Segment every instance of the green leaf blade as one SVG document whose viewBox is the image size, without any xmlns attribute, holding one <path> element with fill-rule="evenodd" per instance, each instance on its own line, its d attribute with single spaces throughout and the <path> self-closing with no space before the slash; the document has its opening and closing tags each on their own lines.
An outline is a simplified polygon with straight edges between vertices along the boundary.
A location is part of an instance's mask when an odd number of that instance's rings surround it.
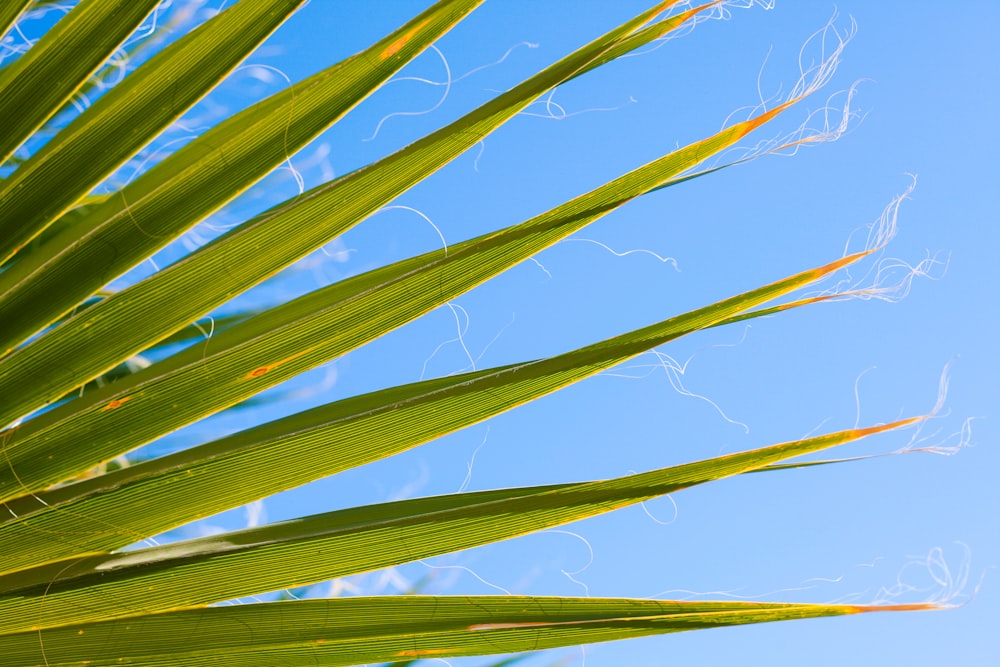
<svg viewBox="0 0 1000 667">
<path fill-rule="evenodd" d="M 356 409 L 367 419 L 361 435 L 373 428 L 422 431 L 444 419 L 445 423 L 424 437 L 431 437 L 447 430 L 471 424 L 593 374 L 675 338 L 721 322 L 795 290 L 866 256 L 870 251 L 864 251 L 667 320 L 552 358 L 398 388 L 341 402 L 326 408 L 335 427 Z M 0 502 L 39 491 L 48 486 L 81 473 L 100 462 L 122 453 L 122 439 L 130 432 L 141 435 L 141 424 L 162 419 L 162 415 L 150 415 L 142 403 L 142 385 L 121 396 L 109 400 L 108 391 L 116 391 L 114 384 L 105 391 L 94 392 L 80 414 L 71 402 L 2 435 L 7 467 L 0 470 Z M 230 382 L 253 383 L 269 372 L 265 366 L 263 374 L 259 369 L 234 369 Z M 297 446 L 307 448 L 291 458 L 309 459 L 317 444 L 315 432 L 298 426 L 293 430 L 310 435 Z M 181 405 L 182 395 L 193 389 L 188 383 L 171 383 L 170 405 Z M 405 420 L 397 406 L 405 395 L 416 413 Z M 62 420 L 79 420 L 86 430 L 75 433 Z M 453 401 L 452 412 L 442 412 L 441 398 Z M 308 418 L 328 419 L 323 410 L 307 412 Z M 78 445 L 85 433 L 93 433 L 89 448 Z M 357 465 L 342 454 L 336 464 Z M 217 369 L 213 376 L 216 384 L 225 381 Z M 399 449 L 385 448 L 376 458 L 385 456 Z M 261 432 L 274 433 L 275 425 L 266 425 Z M 398 423 L 372 426 L 378 419 Z M 347 431 L 340 437 L 357 437 L 358 432 Z M 210 365 L 203 359 L 197 364 L 203 370 Z M 508 384 L 504 392 L 495 392 L 496 387 Z M 282 362 L 294 366 L 295 356 Z M 243 452 L 244 445 L 239 443 L 233 451 Z M 142 371 L 131 378 L 142 378 Z M 303 417 L 293 415 L 292 422 Z M 367 453 L 362 460 L 372 460 Z"/>
<path fill-rule="evenodd" d="M 8 0 L 0 5 L 0 37 L 4 36 L 16 22 L 20 15 L 32 5 L 34 0 Z M 0 159 L 0 163 L 4 162 Z"/>
<path fill-rule="evenodd" d="M 660 158 L 528 221 L 343 281 L 258 315 L 224 335 L 181 353 L 127 380 L 45 417 L 26 430 L 32 431 L 63 418 L 59 439 L 47 445 L 51 451 L 96 431 L 113 435 L 114 455 L 94 442 L 92 465 L 120 454 L 204 416 L 234 404 L 310 368 L 341 355 L 401 325 L 485 281 L 641 195 L 724 168 L 720 166 L 695 175 L 677 176 L 726 148 L 802 98 L 796 98 L 761 116 L 744 121 Z M 26 435 L 13 435 L 9 450 Z M 129 423 L 127 434 L 113 424 Z M 78 448 L 77 456 L 80 461 L 88 450 Z M 99 429 L 89 423 L 96 420 L 104 423 Z M 127 401 L 142 400 L 119 410 Z M 188 391 L 195 386 L 212 390 Z"/>
<path fill-rule="evenodd" d="M 159 615 L 20 635 L 0 636 L 0 651 L 18 664 L 75 667 L 127 664 L 211 666 L 219 664 L 252 667 L 323 665 L 328 667 L 422 658 L 444 658 L 535 650 L 698 629 L 884 611 L 937 609 L 934 605 L 880 606 L 698 601 L 665 601 L 640 599 L 464 596 L 389 596 L 265 603 L 178 611 Z"/>
<path fill-rule="evenodd" d="M 135 551 L 78 558 L 0 576 L 0 634 L 24 631 L 28 627 L 44 628 L 210 603 L 387 567 L 505 539 L 582 519 L 666 494 L 842 444 L 866 436 L 908 426 L 922 417 L 861 429 L 854 429 L 609 480 L 481 492 L 424 498 L 349 509 L 226 534 Z"/>
<path fill-rule="evenodd" d="M 96 207 L 84 219 L 0 274 L 0 316 L 6 324 L 0 332 L 0 358 L 32 334 L 46 327 L 102 286 L 158 250 L 193 225 L 241 193 L 351 109 L 408 62 L 478 6 L 484 0 L 442 0 L 421 15 L 367 49 L 255 105 L 202 134 Z M 186 319 L 190 321 L 208 313 L 209 307 Z M 156 342 L 156 335 L 149 335 L 143 348 Z M 222 301 L 235 295 L 227 292 Z M 256 9 L 253 3 L 241 3 Z M 393 46 L 392 55 L 384 55 Z"/>
<path fill-rule="evenodd" d="M 100 98 L 34 155 L 0 186 L 0 264 L 37 235 L 204 96 L 300 6 L 305 0 L 258 0 L 239 3 L 222 12 L 158 53 L 135 72 Z"/>
<path fill-rule="evenodd" d="M 308 192 L 265 213 L 168 268 L 98 304 L 0 362 L 0 424 L 23 416 L 26 410 L 56 398 L 158 340 L 329 241 L 461 153 L 518 112 L 539 95 L 584 68 L 660 11 L 667 5 L 641 15 L 577 51 L 467 116 L 376 163 Z M 679 28 L 698 8 L 661 21 L 661 34 Z M 51 358 L 63 359 L 64 365 L 48 371 L 45 382 L 37 382 L 39 365 L 50 367 Z M 35 383 L 25 391 L 24 377 L 32 377 Z M 129 207 L 129 215 L 136 215 L 135 204 Z"/>
<path fill-rule="evenodd" d="M 0 72 L 0 125 L 4 130 L 0 137 L 0 163 L 4 162 L 31 134 L 60 109 L 64 104 L 139 25 L 156 6 L 160 0 L 82 0 L 78 6 L 59 22 L 35 45 L 24 55 Z M 7 235 L 16 230 L 17 226 L 0 228 L 2 241 L 7 243 Z M 0 251 L 0 263 L 7 255 Z"/>
</svg>

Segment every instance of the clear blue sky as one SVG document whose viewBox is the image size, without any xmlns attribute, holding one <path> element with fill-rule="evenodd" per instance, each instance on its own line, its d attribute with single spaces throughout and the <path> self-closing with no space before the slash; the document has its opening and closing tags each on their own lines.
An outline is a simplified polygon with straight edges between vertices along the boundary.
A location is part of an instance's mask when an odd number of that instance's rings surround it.
<svg viewBox="0 0 1000 667">
<path fill-rule="evenodd" d="M 971 446 L 950 457 L 916 454 L 722 481 L 647 505 L 553 531 L 398 569 L 410 583 L 432 573 L 426 592 L 591 595 L 710 597 L 722 593 L 766 600 L 913 602 L 949 596 L 963 607 L 942 613 L 876 615 L 693 633 L 588 648 L 587 667 L 676 664 L 875 665 L 990 664 L 1000 652 L 995 626 L 1000 617 L 997 428 L 1000 366 L 994 338 L 997 232 L 997 59 L 993 44 L 1000 25 L 1000 6 L 988 0 L 964 3 L 960 12 L 938 3 L 838 0 L 840 30 L 858 24 L 835 79 L 825 89 L 750 139 L 768 139 L 792 131 L 831 95 L 858 84 L 850 130 L 836 142 L 805 149 L 794 157 L 768 157 L 636 201 L 577 235 L 590 241 L 565 242 L 419 321 L 303 378 L 300 406 L 467 368 L 470 354 L 479 368 L 557 353 L 652 322 L 837 258 L 854 231 L 870 222 L 917 177 L 916 189 L 899 211 L 899 233 L 885 254 L 915 265 L 929 256 L 940 261 L 899 303 L 868 301 L 824 304 L 744 326 L 706 332 L 661 349 L 684 367 L 683 387 L 704 399 L 678 393 L 654 356 L 387 461 L 283 494 L 264 503 L 270 520 L 407 496 L 615 476 L 833 430 L 927 412 L 935 403 L 942 368 L 952 363 L 945 411 L 925 429 L 926 445 L 953 445 L 971 417 Z M 788 91 L 798 76 L 799 47 L 834 14 L 834 3 L 778 0 L 775 9 L 735 10 L 730 21 L 710 21 L 654 52 L 616 62 L 558 89 L 549 108 L 538 105 L 396 202 L 426 215 L 449 243 L 520 221 L 721 127 L 731 112 Z M 438 45 L 454 80 L 441 104 L 444 87 L 412 80 L 390 83 L 294 160 L 309 185 L 360 166 L 434 129 L 647 7 L 644 1 L 489 1 Z M 293 81 L 364 47 L 429 3 L 400 0 L 360 3 L 313 0 L 247 63 L 278 68 Z M 371 218 L 289 279 L 256 291 L 252 298 L 270 300 L 441 245 L 438 232 L 414 212 L 396 208 Z M 214 96 L 224 106 L 244 103 L 284 86 L 284 79 L 250 67 Z M 297 190 L 285 171 L 229 211 L 257 209 Z M 447 77 L 440 55 L 429 51 L 399 75 L 441 82 Z M 842 455 L 892 452 L 908 443 L 909 431 L 844 448 Z M 246 412 L 211 420 L 193 429 L 203 436 L 245 424 Z M 363 592 L 394 592 L 375 573 L 352 581 Z M 582 665 L 580 651 L 565 650 L 532 658 L 527 664 L 544 665 L 561 657 Z M 240 512 L 210 521 L 234 527 L 247 519 Z"/>
</svg>

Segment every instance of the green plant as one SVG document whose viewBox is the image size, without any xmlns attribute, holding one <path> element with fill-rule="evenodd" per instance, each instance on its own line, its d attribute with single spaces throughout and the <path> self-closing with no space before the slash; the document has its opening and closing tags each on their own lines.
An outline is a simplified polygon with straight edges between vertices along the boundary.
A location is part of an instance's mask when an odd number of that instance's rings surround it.
<svg viewBox="0 0 1000 667">
<path fill-rule="evenodd" d="M 15 664 L 345 664 L 526 650 L 702 628 L 931 605 L 881 606 L 659 601 L 623 599 L 413 596 L 292 601 L 211 608 L 208 604 L 380 568 L 540 530 L 731 475 L 775 468 L 790 458 L 918 422 L 922 417 L 835 433 L 616 479 L 421 498 L 328 513 L 222 535 L 130 551 L 122 548 L 171 528 L 409 448 L 517 406 L 692 332 L 830 299 L 834 295 L 773 302 L 882 248 L 884 235 L 863 251 L 667 320 L 557 356 L 410 384 L 339 401 L 164 456 L 114 470 L 107 463 L 175 429 L 230 407 L 386 333 L 461 294 L 639 196 L 722 168 L 692 171 L 813 92 L 830 77 L 837 59 L 834 53 L 781 104 L 665 156 L 550 211 L 516 225 L 352 277 L 268 310 L 228 322 L 212 335 L 145 367 L 121 367 L 137 355 L 191 338 L 190 323 L 333 239 L 472 146 L 545 92 L 684 26 L 721 4 L 663 3 L 592 42 L 466 116 L 375 163 L 278 204 L 146 279 L 112 294 L 104 286 L 243 192 L 371 93 L 480 3 L 475 0 L 443 0 L 370 48 L 221 122 L 109 196 L 90 193 L 197 101 L 302 4 L 302 0 L 243 0 L 165 48 L 67 122 L 62 112 L 74 93 L 102 76 L 99 68 L 160 0 L 84 0 L 41 41 L 0 72 L 0 150 L 10 169 L 0 185 L 0 425 L 2 522 L 0 526 L 0 652 Z M 34 2 L 4 4 L 4 28 Z M 53 137 L 35 149 L 32 136 L 56 130 Z"/>
</svg>

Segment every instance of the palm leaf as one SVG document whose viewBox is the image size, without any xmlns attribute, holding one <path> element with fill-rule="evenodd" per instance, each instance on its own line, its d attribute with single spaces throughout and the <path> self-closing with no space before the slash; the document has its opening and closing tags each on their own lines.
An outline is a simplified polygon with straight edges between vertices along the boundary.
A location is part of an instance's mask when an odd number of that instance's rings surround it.
<svg viewBox="0 0 1000 667">
<path fill-rule="evenodd" d="M 227 534 L 141 550 L 79 557 L 0 575 L 0 634 L 79 623 L 117 616 L 130 616 L 210 603 L 377 569 L 472 547 L 567 523 L 721 478 L 754 470 L 766 465 L 914 423 L 918 418 L 865 429 L 856 429 L 611 480 L 424 498 L 329 513 Z"/>
<path fill-rule="evenodd" d="M 0 264 L 37 235 L 208 92 L 292 13 L 304 0 L 266 0 L 258 3 L 241 3 L 220 14 L 158 53 L 141 68 L 100 98 L 19 168 L 0 188 L 0 197 L 4 202 L 0 224 Z M 58 63 L 40 53 L 41 61 L 52 67 Z M 109 16 L 120 24 L 120 10 Z M 30 84 L 21 84 L 26 94 L 34 89 Z M 114 3 L 98 3 L 102 7 L 112 7 Z M 125 3 L 135 8 L 143 3 Z M 41 102 L 32 99 L 34 109 Z"/>
<path fill-rule="evenodd" d="M 727 313 L 742 311 L 816 276 L 813 270 L 792 279 L 590 346 L 555 357 L 396 387 L 332 403 L 121 471 L 60 489 L 7 499 L 12 517 L 0 526 L 0 537 L 21 546 L 20 554 L 10 553 L 5 568 L 18 569 L 19 564 L 59 558 L 79 550 L 116 549 L 136 541 L 136 536 L 160 533 L 183 522 L 185 517 L 210 515 L 345 469 L 383 458 L 447 433 L 478 422 L 594 374 L 660 344 L 705 327 L 701 322 L 723 323 Z M 70 477 L 63 465 L 52 465 L 51 460 L 84 461 L 74 475 L 87 469 L 86 457 L 65 446 L 38 452 L 31 458 L 15 458 L 18 450 L 8 449 L 8 458 L 19 472 L 10 484 L 11 495 L 32 491 L 33 470 L 43 475 L 56 468 L 64 472 L 57 479 Z M 48 536 L 72 531 L 82 536 L 64 543 L 54 542 Z M 152 511 L 135 514 L 135 506 L 151 506 Z M 248 476 L 247 469 L 261 471 L 260 476 Z M 121 526 L 119 531 L 108 531 L 107 526 Z M 82 517 L 96 517 L 92 524 Z"/>
<path fill-rule="evenodd" d="M 657 160 L 563 206 L 521 224 L 453 247 L 392 265 L 318 291 L 259 315 L 203 346 L 174 357 L 77 402 L 56 409 L 9 436 L 6 445 L 7 460 L 18 473 L 0 471 L 0 500 L 12 493 L 29 492 L 85 470 L 91 460 L 108 460 L 197 418 L 233 404 L 268 387 L 355 348 L 458 295 L 648 190 L 661 187 L 670 177 L 730 145 L 761 122 L 763 117 L 739 124 L 715 136 Z M 863 253 L 797 276 L 782 287 L 775 286 L 733 301 L 747 309 L 810 282 L 868 254 Z M 85 449 L 75 445 L 81 434 L 98 431 L 114 436 L 108 442 L 92 441 Z M 189 401 L 190 387 L 212 385 L 212 392 L 198 392 L 198 401 Z M 35 481 L 35 471 L 44 468 L 46 476 Z M 17 370 L 16 354 L 6 362 Z M 26 351 L 41 346 L 44 354 L 44 338 Z M 726 309 L 720 320 L 737 313 Z M 55 451 L 61 464 L 51 464 Z M 129 423 L 127 436 L 120 426 Z M 781 106 L 766 116 L 780 114 Z"/>
<path fill-rule="evenodd" d="M 174 612 L 142 618 L 83 625 L 0 637 L 0 650 L 17 664 L 46 664 L 50 666 L 119 665 L 123 660 L 136 665 L 215 665 L 222 662 L 243 667 L 276 665 L 350 665 L 413 657 L 441 658 L 554 648 L 584 643 L 737 625 L 887 611 L 932 609 L 933 605 L 885 606 L 782 604 L 735 602 L 683 602 L 624 599 L 518 597 L 439 597 L 411 596 L 282 602 Z"/>
<path fill-rule="evenodd" d="M 56 319 L 94 291 L 152 253 L 253 184 L 348 111 L 483 0 L 444 0 L 366 50 L 236 115 L 199 137 L 94 208 L 78 223 L 0 275 L 0 315 L 6 323 L 0 338 L 0 350 L 7 350 Z M 98 129 L 105 133 L 120 105 L 129 108 L 130 97 L 113 98 L 107 114 L 101 106 L 80 117 L 80 142 L 92 141 L 95 131 L 89 128 L 89 117 L 95 116 Z M 171 56 L 162 67 L 174 68 L 174 56 L 183 62 L 188 58 L 187 49 L 159 54 Z M 202 49 L 212 49 L 215 41 L 192 40 L 190 47 L 203 58 Z M 195 319 L 211 309 L 211 304 L 184 321 Z M 163 85 L 158 78 L 148 80 L 150 86 Z M 8 224 L 21 225 L 20 218 L 12 217 Z M 242 3 L 236 7 L 257 7 L 256 3 Z M 146 336 L 148 345 L 156 342 L 155 336 Z M 14 176 L 7 187 L 18 187 Z M 238 52 L 242 58 L 253 45 Z M 63 143 L 57 136 L 55 151 Z M 67 150 L 75 147 L 70 138 Z M 381 56 L 393 48 L 391 56 Z M 39 302 L 38 294 L 48 295 Z"/>
<path fill-rule="evenodd" d="M 61 20 L 28 52 L 0 72 L 0 123 L 5 129 L 0 138 L 0 164 L 4 161 L 72 96 L 158 4 L 158 0 L 83 0 L 76 9 Z M 4 225 L 0 230 L 5 241 L 11 230 Z M 12 253 L 0 251 L 0 263 Z"/>
<path fill-rule="evenodd" d="M 302 0 L 241 0 L 145 59 L 136 70 L 77 115 L 65 102 L 100 78 L 100 68 L 158 3 L 81 0 L 42 40 L 0 71 L 0 159 L 6 171 L 0 183 L 0 421 L 0 559 L 0 655 L 11 665 L 342 665 L 379 662 L 406 665 L 429 658 L 506 653 L 707 628 L 868 612 L 931 609 L 933 605 L 866 606 L 580 598 L 424 596 L 306 600 L 211 607 L 227 600 L 320 582 L 509 539 L 735 475 L 833 462 L 798 463 L 789 459 L 921 422 L 923 416 L 841 431 L 616 478 L 425 497 L 327 512 L 214 536 L 138 549 L 126 547 L 180 525 L 395 454 L 500 414 L 688 334 L 835 299 L 839 294 L 793 297 L 793 292 L 870 256 L 885 245 L 880 238 L 865 250 L 692 310 L 561 354 L 351 396 L 115 470 L 106 463 L 207 416 L 253 400 L 260 392 L 366 344 L 470 290 L 639 197 L 750 161 L 705 164 L 815 91 L 831 76 L 841 47 L 782 103 L 630 171 L 545 213 L 450 246 L 381 266 L 259 312 L 228 311 L 210 336 L 191 324 L 351 228 L 459 156 L 549 91 L 668 35 L 676 36 L 721 5 L 666 1 L 630 19 L 449 124 L 375 162 L 279 203 L 145 279 L 114 291 L 104 287 L 233 200 L 352 109 L 474 10 L 481 0 L 441 0 L 373 45 L 229 117 L 112 193 L 94 191 L 203 97 L 302 4 Z M 35 2 L 0 3 L 0 28 L 7 29 Z M 140 369 L 136 354 L 158 359 Z"/>
<path fill-rule="evenodd" d="M 5 35 L 21 14 L 32 5 L 34 0 L 20 0 L 19 2 L 11 1 L 0 4 L 0 36 Z"/>
</svg>

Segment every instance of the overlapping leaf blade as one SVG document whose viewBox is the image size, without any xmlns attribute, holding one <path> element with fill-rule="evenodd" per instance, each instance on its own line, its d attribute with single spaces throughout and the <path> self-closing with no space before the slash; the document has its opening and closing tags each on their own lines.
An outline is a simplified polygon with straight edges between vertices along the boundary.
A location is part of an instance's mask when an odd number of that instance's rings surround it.
<svg viewBox="0 0 1000 667">
<path fill-rule="evenodd" d="M 16 22 L 18 18 L 26 9 L 32 5 L 33 0 L 9 0 L 0 4 L 0 37 L 4 36 Z"/>
<path fill-rule="evenodd" d="M 920 421 L 922 417 L 828 435 L 611 480 L 452 495 L 355 508 L 163 547 L 115 553 L 110 551 L 179 524 L 404 449 L 546 394 L 680 335 L 832 298 L 830 294 L 764 308 L 757 307 L 873 252 L 868 250 L 725 301 L 559 356 L 384 390 L 330 404 L 144 464 L 53 488 L 98 462 L 234 403 L 365 342 L 476 285 L 634 197 L 687 179 L 675 176 L 798 101 L 794 99 L 760 117 L 633 172 L 596 191 L 522 224 L 370 272 L 253 317 L 134 376 L 0 433 L 0 500 L 6 498 L 0 529 L 0 656 L 18 664 L 75 667 L 120 664 L 341 665 L 387 661 L 399 667 L 430 658 L 527 650 L 710 627 L 876 611 L 930 609 L 933 605 L 865 606 L 554 598 L 396 598 L 329 600 L 205 609 L 207 603 L 394 565 L 544 529 L 734 474 L 792 467 L 789 458 Z M 280 205 L 160 275 L 70 318 L 67 314 L 104 284 L 242 191 L 328 121 L 301 111 L 304 100 L 320 107 L 330 81 L 367 56 L 375 68 L 355 67 L 365 86 L 419 52 L 447 22 L 470 10 L 479 0 L 444 0 L 373 48 L 224 123 L 137 181 L 140 185 L 56 217 L 87 191 L 86 181 L 135 150 L 127 146 L 90 174 L 60 158 L 76 185 L 55 178 L 28 182 L 32 163 L 14 165 L 25 182 L 0 181 L 0 203 L 23 191 L 51 207 L 28 205 L 14 218 L 55 222 L 0 271 L 0 359 L 37 331 L 67 316 L 62 325 L 0 362 L 0 428 L 139 352 L 185 339 L 183 326 L 355 223 L 490 132 L 535 95 L 648 43 L 718 1 L 642 27 L 678 2 L 666 2 L 563 61 L 468 117 L 374 165 Z M 235 170 L 231 158 L 256 131 L 273 130 L 267 159 L 249 149 Z M 14 1 L 0 5 L 0 28 L 26 5 Z M 5 235 L 0 218 L 0 264 L 19 238 Z M 330 95 L 347 108 L 357 100 L 349 95 Z M 264 12 L 263 4 L 248 0 L 237 7 Z M 70 146 L 67 132 L 48 146 Z"/>
<path fill-rule="evenodd" d="M 305 0 L 257 0 L 253 2 L 240 2 L 217 15 L 155 55 L 140 68 L 106 93 L 37 152 L 0 186 L 0 263 L 32 239 L 206 94 L 302 4 Z M 79 233 L 75 229 L 62 239 L 78 239 Z"/>
<path fill-rule="evenodd" d="M 512 366 L 399 387 L 349 399 L 290 416 L 223 439 L 82 481 L 5 502 L 6 517 L 0 521 L 0 541 L 18 546 L 7 554 L 0 573 L 93 551 L 112 550 L 180 525 L 193 517 L 208 516 L 315 479 L 388 456 L 489 417 L 549 390 L 560 379 L 543 377 L 551 368 L 529 369 L 544 380 L 526 393 L 516 386 L 525 379 L 510 371 L 520 367 Z M 252 469 L 269 471 L 265 476 L 246 472 Z M 137 513 L 135 507 L 149 508 Z M 409 421 L 412 413 L 419 421 Z"/>
<path fill-rule="evenodd" d="M 164 270 L 85 311 L 0 362 L 0 423 L 13 421 L 40 404 L 50 401 L 153 343 L 327 242 L 461 153 L 522 109 L 540 94 L 585 69 L 674 3 L 665 3 L 610 32 L 456 122 L 375 163 L 315 189 L 265 213 Z M 697 8 L 660 21 L 660 35 L 675 29 L 703 8 Z"/>
<path fill-rule="evenodd" d="M 194 224 L 241 193 L 342 116 L 478 5 L 483 0 L 443 0 L 367 49 L 234 116 L 195 139 L 93 209 L 73 227 L 27 255 L 0 276 L 0 317 L 6 325 L 0 331 L 0 356 L 71 309 L 97 289 L 147 257 Z M 150 334 L 141 348 L 153 344 L 157 336 Z M 175 323 L 164 322 L 167 334 L 177 327 Z M 190 317 L 187 322 L 206 313 L 206 309 Z"/>
<path fill-rule="evenodd" d="M 439 496 L 349 509 L 221 535 L 123 553 L 86 556 L 0 576 L 0 634 L 135 615 L 209 603 L 376 569 L 497 541 L 592 516 L 669 493 L 918 422 L 920 417 L 867 428 L 854 429 L 610 480 Z"/>
<path fill-rule="evenodd" d="M 172 612 L 140 619 L 133 619 L 0 637 L 0 651 L 23 664 L 45 664 L 49 667 L 74 667 L 127 664 L 212 666 L 223 663 L 239 667 L 302 666 L 324 665 L 328 667 L 411 658 L 443 658 L 545 649 L 578 644 L 725 626 L 883 611 L 936 609 L 935 605 L 884 606 L 791 604 L 735 601 L 668 601 L 636 599 L 468 596 L 385 596 L 244 605 Z"/>
<path fill-rule="evenodd" d="M 22 487 L 33 477 L 24 462 L 27 456 L 39 457 L 58 452 L 59 465 L 46 464 L 51 484 L 59 473 L 65 478 L 241 400 L 363 344 L 449 300 L 532 255 L 636 197 L 671 182 L 672 178 L 729 146 L 794 103 L 795 98 L 758 117 L 742 122 L 639 168 L 587 194 L 518 225 L 364 274 L 318 291 L 261 314 L 228 332 L 77 402 L 55 410 L 7 436 L 5 453 L 10 467 L 16 468 Z"/>
<path fill-rule="evenodd" d="M 142 22 L 161 0 L 82 0 L 79 5 L 47 32 L 45 36 L 26 53 L 0 72 L 0 145 L 0 163 L 4 162 L 31 134 L 61 108 L 67 101 Z M 0 225 L 0 249 L 7 245 L 7 236 L 18 229 L 16 225 Z M 0 263 L 8 254 L 0 251 Z"/>
</svg>

